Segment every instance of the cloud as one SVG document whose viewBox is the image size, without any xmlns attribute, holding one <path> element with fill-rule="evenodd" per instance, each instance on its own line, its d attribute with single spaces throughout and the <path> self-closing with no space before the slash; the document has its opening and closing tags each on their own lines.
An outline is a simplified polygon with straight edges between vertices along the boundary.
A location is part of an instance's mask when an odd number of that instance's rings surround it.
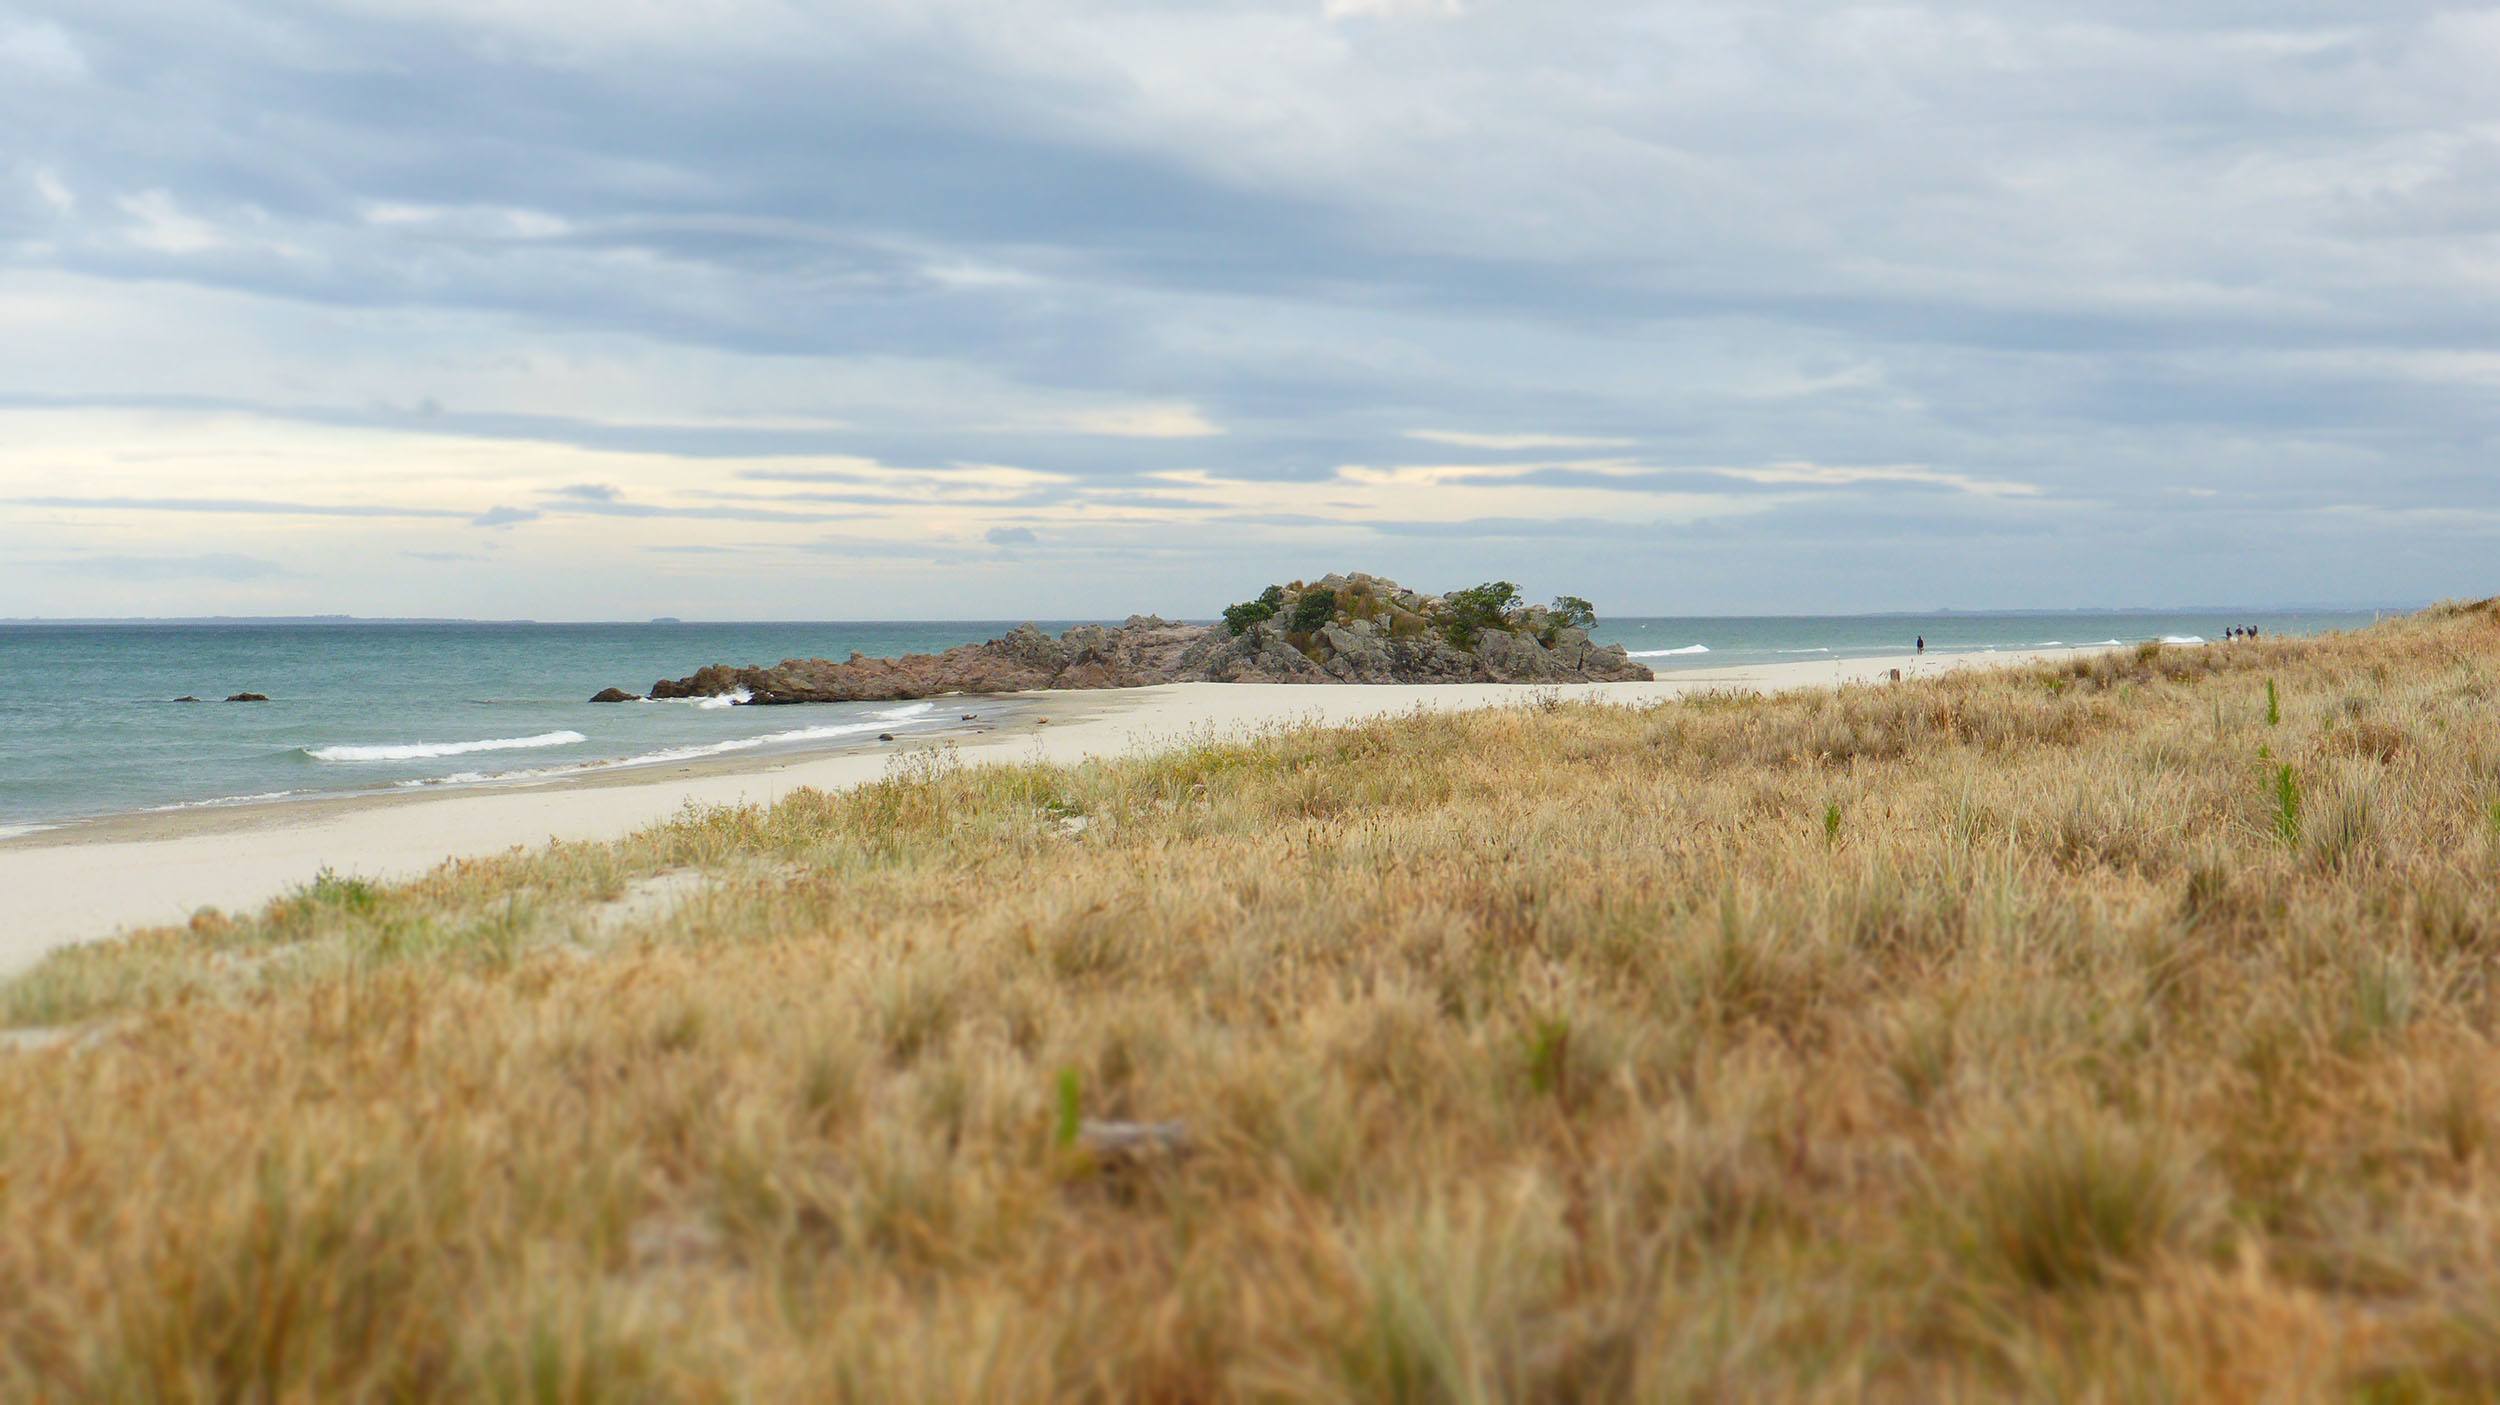
<svg viewBox="0 0 2500 1405">
<path fill-rule="evenodd" d="M 555 496 L 589 502 L 613 502 L 621 497 L 621 489 L 611 485 L 583 483 L 565 486 L 556 490 Z"/>
<path fill-rule="evenodd" d="M 1719 476 L 1754 483 L 1778 486 L 1844 487 L 1891 483 L 1939 487 L 1984 498 L 2041 497 L 2046 489 L 2035 483 L 1986 478 L 1918 466 L 1861 467 L 1820 465 L 1809 463 L 1787 463 L 1759 468 L 1721 468 L 1709 470 Z"/>
<path fill-rule="evenodd" d="M 1057 417 L 1055 424 L 1074 433 L 1117 438 L 1152 439 L 1190 439 L 1220 436 L 1226 432 L 1203 416 L 1196 408 L 1185 405 L 1145 405 L 1076 412 Z"/>
<path fill-rule="evenodd" d="M 437 563 L 475 562 L 491 559 L 482 553 L 455 551 L 409 550 L 400 553 L 407 558 Z"/>
<path fill-rule="evenodd" d="M 61 81 L 75 81 L 88 77 L 88 63 L 79 45 L 59 25 L 46 22 L 21 22 L 0 14 L 0 72 L 14 70 L 23 75 Z"/>
<path fill-rule="evenodd" d="M 235 515 L 376 518 L 466 518 L 472 514 L 454 509 L 389 505 L 317 503 L 254 499 L 30 496 L 7 499 L 12 505 L 117 512 L 184 513 Z"/>
<path fill-rule="evenodd" d="M 1405 432 L 1405 438 L 1444 445 L 1502 451 L 1627 447 L 1637 442 L 1631 439 L 1526 433 L 1494 434 L 1439 430 L 1410 430 Z"/>
<path fill-rule="evenodd" d="M 1028 545 L 1036 543 L 1038 539 L 1032 529 L 1020 527 L 992 527 L 984 535 L 984 540 L 992 545 L 1001 546 Z"/>
<path fill-rule="evenodd" d="M 264 580 L 290 574 L 275 562 L 233 553 L 208 553 L 178 556 L 145 556 L 113 555 L 81 557 L 47 563 L 48 568 L 68 574 L 103 577 L 121 581 L 149 583 L 191 581 L 244 582 Z"/>
<path fill-rule="evenodd" d="M 478 514 L 470 520 L 473 526 L 488 528 L 500 528 L 540 520 L 544 514 L 537 510 L 518 508 L 506 505 L 499 505 Z"/>
<path fill-rule="evenodd" d="M 1464 13 L 1463 0 L 1323 0 L 1323 14 L 1331 20 L 1359 17 L 1401 18 L 1408 17 L 1453 17 Z"/>
</svg>

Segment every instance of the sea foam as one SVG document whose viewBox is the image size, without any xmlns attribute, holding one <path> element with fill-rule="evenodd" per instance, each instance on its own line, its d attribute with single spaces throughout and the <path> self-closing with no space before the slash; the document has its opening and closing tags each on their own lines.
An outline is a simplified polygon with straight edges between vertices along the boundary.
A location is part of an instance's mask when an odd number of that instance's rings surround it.
<svg viewBox="0 0 2500 1405">
<path fill-rule="evenodd" d="M 2202 637 L 2193 635 L 2166 635 L 2161 637 L 2160 642 L 2167 645 L 2191 645 L 2202 644 L 2209 642 Z"/>
<path fill-rule="evenodd" d="M 587 737 L 578 732 L 567 730 L 516 738 L 489 739 L 454 743 L 413 743 L 390 745 L 342 745 L 305 749 L 304 754 L 315 760 L 329 762 L 374 762 L 436 759 L 482 752 L 534 749 L 574 745 L 587 741 Z"/>
<path fill-rule="evenodd" d="M 882 732 L 892 727 L 915 725 L 915 720 L 933 722 L 940 719 L 918 717 L 935 706 L 925 703 L 872 714 L 878 721 L 817 726 L 705 744 L 676 747 L 615 759 L 503 772 L 464 772 L 446 776 L 403 780 L 395 784 L 404 788 L 523 782 L 614 770 L 699 760 L 762 747 L 784 745 Z"/>
<path fill-rule="evenodd" d="M 1694 644 L 1678 648 L 1638 651 L 1627 651 L 1627 657 L 1652 657 L 1685 656 L 1703 654 L 1710 652 L 1709 646 L 1702 644 Z"/>
</svg>

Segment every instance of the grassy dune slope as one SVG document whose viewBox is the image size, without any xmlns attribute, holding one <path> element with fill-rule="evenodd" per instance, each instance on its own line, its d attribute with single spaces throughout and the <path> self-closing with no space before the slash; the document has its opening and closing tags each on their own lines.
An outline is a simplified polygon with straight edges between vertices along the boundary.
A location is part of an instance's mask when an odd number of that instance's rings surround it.
<svg viewBox="0 0 2500 1405">
<path fill-rule="evenodd" d="M 1071 770 L 919 766 L 862 792 L 689 817 L 631 841 L 457 864 L 404 889 L 326 882 L 262 914 L 60 955 L 0 993 L 0 1019 L 58 1032 L 0 1060 L 0 1398 L 984 1399 L 1957 1397 L 2252 1399 L 2478 1396 L 2500 1390 L 2500 1066 L 2493 1045 L 2500 921 L 2500 606 L 2487 602 L 2324 640 L 2142 654 L 1888 688 L 1617 710 L 1556 704 L 1283 735 Z M 1177 1120 L 1186 1147 L 1134 1156 L 1095 1149 L 1089 1119 Z"/>
</svg>

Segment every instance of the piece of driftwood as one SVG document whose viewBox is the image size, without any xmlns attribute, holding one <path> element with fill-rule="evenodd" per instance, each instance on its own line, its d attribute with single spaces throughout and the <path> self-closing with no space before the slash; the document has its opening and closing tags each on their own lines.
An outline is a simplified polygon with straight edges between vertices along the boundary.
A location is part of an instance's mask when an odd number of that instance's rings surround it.
<svg viewBox="0 0 2500 1405">
<path fill-rule="evenodd" d="M 1079 1125 L 1078 1144 L 1102 1165 L 1142 1163 L 1187 1155 L 1189 1145 L 1185 1125 L 1178 1122 L 1150 1122 L 1110 1121 L 1087 1119 Z"/>
</svg>

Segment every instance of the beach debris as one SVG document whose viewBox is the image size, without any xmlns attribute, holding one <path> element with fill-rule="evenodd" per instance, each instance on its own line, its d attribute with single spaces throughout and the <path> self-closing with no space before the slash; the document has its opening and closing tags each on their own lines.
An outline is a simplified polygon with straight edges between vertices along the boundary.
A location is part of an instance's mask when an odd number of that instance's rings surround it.
<svg viewBox="0 0 2500 1405">
<path fill-rule="evenodd" d="M 979 714 L 975 713 L 966 713 L 962 715 L 961 720 L 968 721 L 973 721 L 978 719 Z"/>
<path fill-rule="evenodd" d="M 587 700 L 592 703 L 618 703 L 643 701 L 643 696 L 610 686 Z"/>
<path fill-rule="evenodd" d="M 224 701 L 231 703 L 264 703 L 271 700 L 266 695 L 250 692 L 241 692 L 227 697 Z"/>
<path fill-rule="evenodd" d="M 1902 670 L 1896 667 L 1889 671 L 1889 680 L 1896 683 L 1902 681 Z"/>
<path fill-rule="evenodd" d="M 1079 1147 L 1105 1168 L 1138 1166 L 1185 1157 L 1191 1149 L 1185 1125 L 1177 1121 L 1155 1122 L 1115 1121 L 1086 1119 L 1081 1122 L 1076 1140 Z"/>
<path fill-rule="evenodd" d="M 1043 726 L 1050 725 L 1051 719 L 1045 717 L 1035 718 L 1034 726 Z"/>
</svg>

